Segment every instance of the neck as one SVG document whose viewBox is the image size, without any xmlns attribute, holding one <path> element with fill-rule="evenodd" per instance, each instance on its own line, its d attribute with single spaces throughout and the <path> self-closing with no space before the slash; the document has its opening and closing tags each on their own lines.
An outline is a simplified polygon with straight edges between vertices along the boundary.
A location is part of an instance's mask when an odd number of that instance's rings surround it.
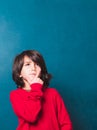
<svg viewBox="0 0 97 130">
<path fill-rule="evenodd" d="M 25 82 L 25 86 L 22 88 L 27 91 L 31 91 L 31 89 L 30 84 L 26 83 Z"/>
</svg>

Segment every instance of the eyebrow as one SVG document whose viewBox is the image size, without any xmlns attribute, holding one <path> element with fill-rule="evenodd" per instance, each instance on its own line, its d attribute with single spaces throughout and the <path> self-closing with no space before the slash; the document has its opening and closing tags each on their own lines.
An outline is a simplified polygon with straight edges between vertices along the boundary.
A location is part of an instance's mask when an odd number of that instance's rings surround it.
<svg viewBox="0 0 97 130">
<path fill-rule="evenodd" d="M 31 61 L 24 61 L 24 65 L 26 63 L 31 63 Z"/>
</svg>

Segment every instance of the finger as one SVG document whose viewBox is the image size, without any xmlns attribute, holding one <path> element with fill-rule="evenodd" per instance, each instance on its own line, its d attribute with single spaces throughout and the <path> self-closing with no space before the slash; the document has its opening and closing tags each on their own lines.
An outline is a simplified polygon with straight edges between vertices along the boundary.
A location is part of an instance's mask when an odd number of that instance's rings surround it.
<svg viewBox="0 0 97 130">
<path fill-rule="evenodd" d="M 41 71 L 38 71 L 35 77 L 35 78 L 39 78 L 40 72 Z"/>
</svg>

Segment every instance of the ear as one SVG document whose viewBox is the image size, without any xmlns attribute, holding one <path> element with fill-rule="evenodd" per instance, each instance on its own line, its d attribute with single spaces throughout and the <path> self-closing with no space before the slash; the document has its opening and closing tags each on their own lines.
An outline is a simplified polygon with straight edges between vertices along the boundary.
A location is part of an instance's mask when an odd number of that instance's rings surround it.
<svg viewBox="0 0 97 130">
<path fill-rule="evenodd" d="M 22 75 L 18 76 L 21 78 L 22 78 Z"/>
</svg>

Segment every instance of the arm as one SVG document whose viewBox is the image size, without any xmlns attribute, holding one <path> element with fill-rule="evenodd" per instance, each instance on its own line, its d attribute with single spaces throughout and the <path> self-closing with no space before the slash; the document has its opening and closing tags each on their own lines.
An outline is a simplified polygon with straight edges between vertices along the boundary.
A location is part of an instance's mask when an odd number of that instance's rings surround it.
<svg viewBox="0 0 97 130">
<path fill-rule="evenodd" d="M 32 90 L 30 91 L 32 92 L 26 92 L 27 96 L 26 94 L 24 99 L 26 100 L 23 100 L 23 96 L 22 93 L 15 92 L 11 92 L 10 95 L 10 100 L 12 104 L 13 109 L 16 115 L 21 118 L 27 121 L 27 122 L 31 122 L 33 123 L 37 120 L 39 112 L 41 111 L 42 107 L 42 100 L 43 94 L 41 88 L 42 90 L 42 85 L 38 83 L 35 83 L 31 85 Z"/>
<path fill-rule="evenodd" d="M 56 98 L 57 106 L 57 114 L 59 123 L 61 130 L 72 130 L 72 124 L 68 113 L 63 100 L 59 93 L 57 92 Z"/>
</svg>

